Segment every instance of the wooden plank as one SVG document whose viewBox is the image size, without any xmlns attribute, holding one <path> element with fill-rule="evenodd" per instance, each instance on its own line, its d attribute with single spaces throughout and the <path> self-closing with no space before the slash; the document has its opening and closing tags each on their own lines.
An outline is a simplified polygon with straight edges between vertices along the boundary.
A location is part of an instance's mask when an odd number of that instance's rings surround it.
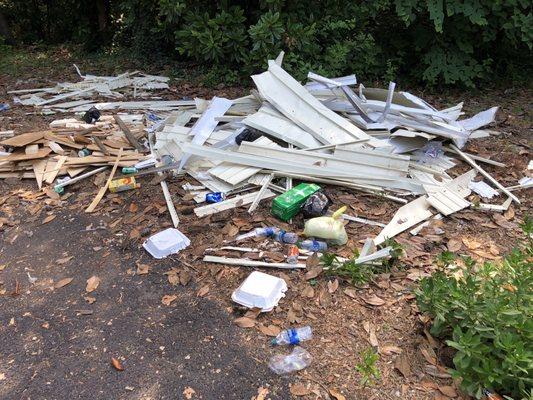
<svg viewBox="0 0 533 400">
<path fill-rule="evenodd" d="M 44 181 L 49 184 L 53 183 L 54 180 L 57 176 L 67 158 L 66 156 L 60 156 L 58 160 L 57 161 L 52 163 L 50 159 L 48 162 L 46 171 L 44 175 Z M 50 164 L 52 164 L 51 168 L 49 168 Z"/>
<path fill-rule="evenodd" d="M 33 169 L 37 183 L 39 190 L 42 188 L 42 184 L 44 177 L 44 171 L 46 170 L 47 160 L 36 160 L 32 162 Z"/>
<path fill-rule="evenodd" d="M 136 149 L 140 152 L 144 152 L 144 149 L 123 121 L 118 115 L 114 115 L 114 118 L 117 123 L 124 134 L 128 140 L 133 146 Z"/>
<path fill-rule="evenodd" d="M 93 139 L 95 143 L 102 152 L 106 155 L 110 155 L 109 150 L 107 149 L 99 138 L 95 136 L 92 136 L 92 140 Z"/>
<path fill-rule="evenodd" d="M 29 160 L 38 159 L 46 157 L 51 151 L 51 149 L 47 148 L 42 148 L 44 149 L 40 149 L 37 153 L 33 154 L 28 154 L 17 152 L 13 153 L 8 156 L 0 156 L 0 162 L 6 161 L 9 162 Z"/>
<path fill-rule="evenodd" d="M 78 175 L 87 169 L 89 167 L 68 167 L 67 170 L 68 175 L 72 178 Z"/>
<path fill-rule="evenodd" d="M 53 141 L 49 141 L 48 140 L 47 145 L 54 153 L 61 155 L 64 155 L 65 151 L 64 150 L 60 145 Z"/>
<path fill-rule="evenodd" d="M 46 131 L 39 131 L 35 132 L 30 132 L 18 135 L 8 139 L 1 141 L 0 144 L 7 146 L 14 147 L 22 147 L 32 143 L 43 138 Z"/>
<path fill-rule="evenodd" d="M 104 186 L 99 191 L 91 203 L 84 212 L 88 213 L 92 213 L 99 203 L 107 191 L 109 185 L 113 178 L 119 163 L 122 153 L 122 148 L 121 150 L 120 148 L 119 153 L 113 166 L 109 177 Z"/>
</svg>

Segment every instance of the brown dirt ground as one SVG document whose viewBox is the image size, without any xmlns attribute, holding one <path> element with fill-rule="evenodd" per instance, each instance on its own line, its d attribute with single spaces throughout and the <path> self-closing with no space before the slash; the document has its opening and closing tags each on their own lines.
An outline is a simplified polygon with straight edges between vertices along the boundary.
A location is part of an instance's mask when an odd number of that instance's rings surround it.
<svg viewBox="0 0 533 400">
<path fill-rule="evenodd" d="M 36 370 L 47 364 L 43 384 L 48 373 L 56 377 L 87 374 L 79 383 L 93 379 L 118 398 L 167 398 L 167 393 L 182 393 L 185 383 L 179 387 L 180 392 L 165 392 L 166 380 L 175 378 L 175 367 L 185 374 L 189 367 L 176 358 L 196 351 L 202 360 L 209 358 L 198 341 L 187 341 L 187 335 L 168 328 L 172 318 L 190 318 L 197 322 L 190 335 L 217 325 L 224 327 L 223 341 L 235 357 L 220 368 L 231 370 L 228 378 L 211 381 L 203 376 L 212 372 L 204 369 L 190 369 L 187 379 L 200 381 L 204 391 L 198 398 L 216 398 L 209 392 L 210 381 L 228 398 L 250 398 L 263 385 L 269 388 L 271 398 L 288 398 L 285 385 L 291 385 L 293 394 L 299 390 L 307 394 L 299 399 L 343 399 L 335 396 L 335 389 L 348 399 L 445 399 L 438 387 L 456 385 L 448 378 L 441 378 L 449 361 L 441 344 L 424 334 L 424 320 L 417 310 L 413 289 L 422 275 L 434 269 L 434 258 L 455 238 L 461 247 L 458 252 L 478 259 L 496 258 L 510 250 L 521 236 L 518 224 L 531 211 L 531 190 L 517 192 L 523 204 L 513 206 L 503 215 L 466 209 L 426 228 L 415 238 L 406 232 L 396 238 L 405 248 L 405 255 L 390 272 L 376 276 L 375 281 L 363 287 L 354 287 L 339 279 L 339 288 L 331 294 L 327 284 L 336 278 L 320 275 L 310 284 L 303 272 L 264 271 L 284 278 L 290 286 L 286 296 L 272 313 L 260 314 L 254 328 L 238 329 L 230 322 L 246 312 L 235 306 L 229 295 L 250 272 L 250 269 L 206 264 L 201 261 L 205 248 L 219 246 L 226 237 L 238 231 L 244 232 L 260 224 L 277 225 L 293 231 L 302 231 L 304 222 L 300 216 L 291 225 L 281 224 L 269 214 L 267 201 L 250 217 L 244 207 L 198 220 L 192 212 L 195 202 L 183 200 L 185 179 L 170 178 L 169 183 L 181 220 L 179 229 L 191 239 L 192 247 L 163 261 L 153 260 L 140 248 L 145 237 L 171 225 L 159 185 L 150 183 L 150 177 L 141 179 L 141 190 L 105 196 L 96 213 L 89 218 L 82 212 L 98 189 L 93 179 L 73 186 L 59 201 L 44 196 L 33 198 L 37 190 L 34 183 L 9 180 L 0 183 L 0 231 L 3 238 L 0 262 L 9 266 L 0 274 L 0 288 L 5 290 L 3 303 L 9 305 L 2 311 L 0 334 L 10 336 L 10 328 L 22 339 L 16 351 L 26 351 L 28 358 L 7 359 L 4 345 L 0 354 L 4 368 L 21 373 L 14 388 L 30 383 L 34 378 L 23 370 Z M 431 103 L 441 108 L 465 99 L 465 110 L 470 114 L 490 106 L 501 105 L 498 120 L 491 128 L 502 133 L 489 139 L 472 140 L 466 150 L 507 164 L 507 169 L 487 165 L 486 169 L 506 187 L 516 184 L 526 173 L 531 158 L 531 94 L 528 89 L 491 89 L 474 93 L 453 93 L 439 96 L 420 92 Z M 286 379 L 273 378 L 265 367 L 268 356 L 280 351 L 270 347 L 267 326 L 273 329 L 310 324 L 313 327 L 314 339 L 304 345 L 315 359 L 310 367 Z M 386 223 L 400 205 L 393 202 L 353 191 L 325 186 L 336 207 L 347 204 L 354 214 Z M 76 75 L 65 66 L 65 57 L 56 69 L 33 71 L 33 81 L 26 81 L 29 75 L 0 77 L 0 101 L 10 99 L 5 90 L 35 86 L 35 82 L 75 79 Z M 361 386 L 355 367 L 360 360 L 360 353 L 371 346 L 369 332 L 374 332 L 381 353 L 378 365 L 382 378 L 369 388 Z M 16 108 L 1 114 L 0 129 L 14 129 L 18 132 L 43 129 L 56 117 L 24 114 L 33 110 Z M 184 351 L 162 354 L 143 350 L 135 336 L 144 324 L 139 318 L 161 324 L 162 333 L 152 326 L 150 332 L 168 348 L 175 343 L 168 335 L 177 335 Z M 247 91 L 242 88 L 195 89 L 190 83 L 179 83 L 163 96 L 169 98 L 214 95 L 234 97 Z M 336 254 L 347 256 L 381 228 L 351 222 L 346 226 L 350 242 Z M 91 345 L 91 335 L 105 336 L 108 348 L 105 357 L 94 355 L 96 350 L 75 342 L 71 351 L 52 353 L 69 344 L 65 343 L 85 339 Z M 101 378 L 113 372 L 108 364 L 112 353 L 121 356 L 126 369 L 123 378 L 131 367 L 132 375 L 123 381 Z M 239 375 L 233 371 L 241 356 L 245 360 L 241 372 L 252 371 L 252 379 L 224 386 L 224 382 Z M 174 268 L 180 276 L 186 270 L 191 276 L 191 282 L 185 286 L 169 284 L 166 273 Z M 54 318 L 56 324 L 68 324 L 68 329 L 57 328 L 55 339 L 45 340 L 46 329 L 41 325 Z M 94 325 L 102 329 L 109 320 L 120 319 L 122 326 L 133 326 L 111 332 L 92 332 Z M 88 295 L 84 293 L 85 281 L 91 275 L 99 275 L 102 287 Z M 273 259 L 283 251 L 276 243 L 247 242 L 271 251 Z M 72 284 L 50 291 L 52 281 L 73 276 Z M 50 360 L 43 356 L 32 358 L 32 350 L 38 354 L 50 352 L 59 372 L 50 372 Z M 164 295 L 178 295 L 178 301 L 163 307 L 159 300 Z M 363 300 L 375 295 L 384 300 L 384 305 L 374 307 Z M 455 176 L 469 169 L 462 161 L 450 173 Z M 145 276 L 136 273 L 139 264 L 150 265 L 150 271 Z M 32 395 L 17 393 L 17 398 L 40 398 L 34 385 Z M 180 316 L 189 307 L 201 315 Z M 30 285 L 26 273 L 39 278 L 35 285 Z M 135 387 L 135 396 L 116 388 Z M 12 297 L 17 280 L 21 286 L 19 296 Z M 158 369 L 174 372 L 161 374 L 141 372 Z M 472 250 L 466 244 L 473 240 L 482 245 Z M 237 386 L 254 387 L 238 395 Z M 95 304 L 88 304 L 83 297 L 97 297 Z M 52 297 L 64 291 L 62 304 Z M 401 354 L 388 351 L 386 346 L 396 346 Z M 57 215 L 50 223 L 41 223 L 49 215 Z M 74 256 L 60 265 L 58 259 Z M 15 317 L 15 326 L 9 326 L 10 317 Z M 406 377 L 394 365 L 402 365 Z M 89 394 L 79 389 L 80 398 Z M 493 203 L 503 203 L 501 195 Z M 103 229 L 85 231 L 100 225 Z M 79 311 L 92 310 L 92 316 Z M 78 360 L 96 358 L 85 363 Z M 22 322 L 30 317 L 32 324 Z"/>
</svg>

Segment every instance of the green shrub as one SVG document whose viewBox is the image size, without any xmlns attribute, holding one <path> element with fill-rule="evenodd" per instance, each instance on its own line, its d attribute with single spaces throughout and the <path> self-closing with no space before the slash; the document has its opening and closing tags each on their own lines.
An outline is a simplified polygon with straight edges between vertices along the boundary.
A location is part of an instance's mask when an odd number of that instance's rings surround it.
<svg viewBox="0 0 533 400">
<path fill-rule="evenodd" d="M 285 67 L 301 80 L 309 70 L 330 76 L 356 73 L 365 83 L 377 79 L 408 79 L 431 85 L 461 85 L 472 86 L 484 79 L 491 82 L 498 81 L 494 77 L 512 78 L 511 73 L 527 78 L 532 63 L 531 50 L 533 46 L 533 16 L 529 2 L 524 0 L 386 0 L 364 1 L 328 0 L 259 0 L 255 1 L 127 0 L 89 2 L 71 0 L 22 2 L 14 0 L 2 0 L 0 10 L 10 22 L 14 36 L 19 42 L 30 43 L 40 42 L 53 43 L 69 41 L 90 43 L 97 51 L 100 42 L 107 37 L 107 28 L 113 36 L 113 46 L 131 47 L 133 57 L 142 58 L 191 61 L 220 70 L 238 71 L 242 77 L 263 70 L 268 58 L 274 57 L 282 50 L 286 51 Z M 104 16 L 95 4 L 109 4 Z M 103 33 L 99 23 L 103 19 L 110 21 Z"/>
<path fill-rule="evenodd" d="M 437 336 L 450 339 L 446 343 L 458 351 L 453 359 L 455 368 L 452 372 L 453 377 L 461 379 L 461 388 L 480 399 L 483 389 L 490 389 L 500 393 L 520 398 L 529 396 L 533 387 L 533 312 L 532 304 L 533 294 L 533 242 L 531 238 L 531 221 L 528 221 L 529 227 L 525 226 L 528 237 L 523 245 L 504 258 L 501 263 L 487 263 L 479 265 L 469 258 L 463 259 L 463 267 L 458 267 L 451 256 L 446 255 L 439 260 L 446 266 L 430 277 L 422 280 L 417 295 L 420 310 L 429 314 L 433 319 L 431 333 Z"/>
</svg>

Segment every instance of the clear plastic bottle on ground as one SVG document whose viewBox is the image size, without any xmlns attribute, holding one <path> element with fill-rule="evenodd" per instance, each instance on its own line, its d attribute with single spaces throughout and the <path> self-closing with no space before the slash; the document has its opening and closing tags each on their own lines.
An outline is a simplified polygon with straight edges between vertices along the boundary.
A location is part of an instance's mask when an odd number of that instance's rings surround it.
<svg viewBox="0 0 533 400">
<path fill-rule="evenodd" d="M 236 237 L 234 241 L 238 241 L 246 239 L 252 237 L 273 237 L 278 233 L 280 232 L 280 229 L 276 227 L 266 227 L 262 228 L 256 228 L 248 233 L 242 234 Z"/>
<path fill-rule="evenodd" d="M 271 358 L 269 362 L 269 366 L 273 372 L 279 375 L 286 374 L 304 369 L 311 363 L 312 357 L 309 352 L 302 348 L 303 347 L 296 346 L 290 355 L 276 355 Z"/>
<path fill-rule="evenodd" d="M 290 264 L 296 264 L 298 263 L 299 251 L 298 247 L 295 245 L 289 245 L 287 253 L 286 262 Z"/>
<path fill-rule="evenodd" d="M 277 345 L 285 345 L 289 344 L 291 345 L 295 345 L 312 338 L 312 330 L 310 326 L 305 326 L 298 328 L 293 328 L 284 330 L 277 335 L 276 338 L 272 339 L 272 344 Z"/>
<path fill-rule="evenodd" d="M 273 239 L 281 243 L 288 244 L 293 244 L 297 243 L 299 239 L 297 234 L 291 232 L 287 232 L 283 230 L 279 230 L 274 236 Z"/>
<path fill-rule="evenodd" d="M 299 248 L 307 250 L 314 252 L 321 252 L 326 251 L 328 247 L 326 242 L 314 240 L 315 239 L 308 239 L 303 241 L 298 244 Z"/>
</svg>

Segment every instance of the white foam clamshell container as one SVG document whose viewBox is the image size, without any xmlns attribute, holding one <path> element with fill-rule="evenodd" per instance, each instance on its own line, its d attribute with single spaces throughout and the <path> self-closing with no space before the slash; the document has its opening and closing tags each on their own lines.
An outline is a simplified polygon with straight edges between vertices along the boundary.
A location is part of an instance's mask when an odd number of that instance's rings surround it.
<svg viewBox="0 0 533 400">
<path fill-rule="evenodd" d="M 150 237 L 143 243 L 143 247 L 155 258 L 159 259 L 167 257 L 169 255 L 174 254 L 184 249 L 190 245 L 190 240 L 182 233 L 178 229 L 172 228 L 167 229 L 157 233 Z"/>
<path fill-rule="evenodd" d="M 283 279 L 257 271 L 253 271 L 244 281 L 232 294 L 232 300 L 237 303 L 250 308 L 261 308 L 262 312 L 267 312 L 272 310 L 277 304 L 287 290 L 287 284 Z"/>
</svg>

